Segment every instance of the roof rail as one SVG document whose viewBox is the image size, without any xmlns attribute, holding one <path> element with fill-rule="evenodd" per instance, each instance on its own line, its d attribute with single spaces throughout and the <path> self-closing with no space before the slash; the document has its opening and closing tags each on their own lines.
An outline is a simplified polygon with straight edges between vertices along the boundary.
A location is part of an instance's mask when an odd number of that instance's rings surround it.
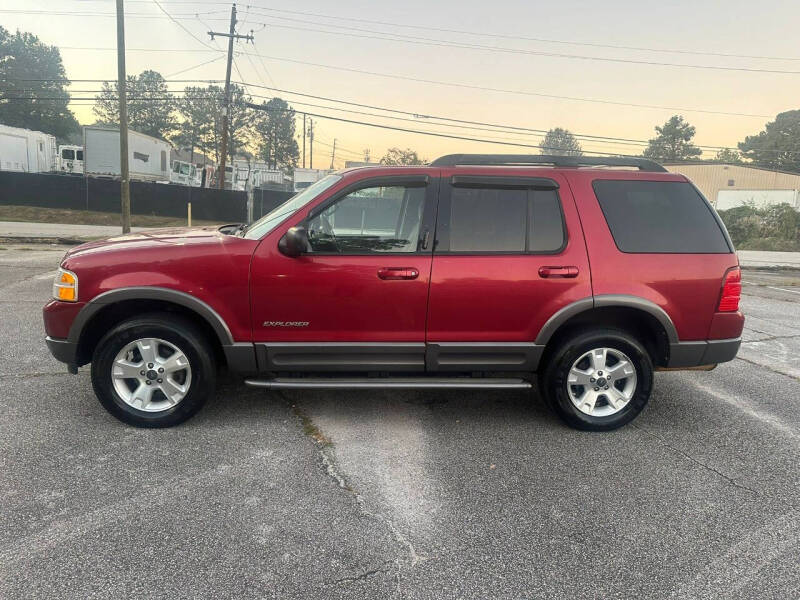
<svg viewBox="0 0 800 600">
<path fill-rule="evenodd" d="M 668 172 L 663 166 L 649 159 L 634 157 L 596 157 L 541 155 L 511 154 L 453 154 L 440 157 L 431 162 L 430 166 L 486 165 L 491 166 L 506 165 L 510 166 L 539 165 L 551 165 L 558 167 L 578 168 L 584 166 L 635 167 L 642 171 L 657 172 Z"/>
</svg>

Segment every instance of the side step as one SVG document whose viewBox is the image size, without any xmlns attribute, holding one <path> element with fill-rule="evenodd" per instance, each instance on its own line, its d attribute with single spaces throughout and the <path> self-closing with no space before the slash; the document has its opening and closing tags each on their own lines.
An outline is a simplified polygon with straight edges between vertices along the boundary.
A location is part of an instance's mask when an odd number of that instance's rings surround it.
<svg viewBox="0 0 800 600">
<path fill-rule="evenodd" d="M 527 389 L 532 387 L 531 383 L 523 379 L 512 378 L 426 377 L 338 378 L 330 377 L 310 377 L 303 378 L 248 379 L 244 382 L 249 386 L 270 389 Z"/>
</svg>

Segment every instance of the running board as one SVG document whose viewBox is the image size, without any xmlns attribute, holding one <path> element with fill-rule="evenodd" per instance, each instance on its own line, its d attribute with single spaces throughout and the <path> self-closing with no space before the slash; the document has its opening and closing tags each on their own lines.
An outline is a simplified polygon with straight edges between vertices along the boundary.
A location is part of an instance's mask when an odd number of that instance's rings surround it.
<svg viewBox="0 0 800 600">
<path fill-rule="evenodd" d="M 245 384 L 249 386 L 270 389 L 527 389 L 532 387 L 532 383 L 518 378 L 510 378 L 424 377 L 342 378 L 309 377 L 311 378 L 302 378 L 246 379 Z"/>
</svg>

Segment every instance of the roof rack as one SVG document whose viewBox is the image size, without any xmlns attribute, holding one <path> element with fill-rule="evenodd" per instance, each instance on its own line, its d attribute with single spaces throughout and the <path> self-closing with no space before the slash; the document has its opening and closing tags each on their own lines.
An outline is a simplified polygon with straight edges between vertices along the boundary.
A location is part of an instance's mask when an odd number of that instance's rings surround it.
<svg viewBox="0 0 800 600">
<path fill-rule="evenodd" d="M 578 168 L 584 166 L 635 167 L 642 171 L 655 172 L 668 172 L 663 166 L 649 159 L 634 157 L 596 157 L 541 155 L 509 154 L 453 154 L 440 157 L 431 162 L 430 166 L 486 165 L 490 166 L 503 165 L 511 166 L 538 165 L 552 165 L 556 167 Z"/>
</svg>

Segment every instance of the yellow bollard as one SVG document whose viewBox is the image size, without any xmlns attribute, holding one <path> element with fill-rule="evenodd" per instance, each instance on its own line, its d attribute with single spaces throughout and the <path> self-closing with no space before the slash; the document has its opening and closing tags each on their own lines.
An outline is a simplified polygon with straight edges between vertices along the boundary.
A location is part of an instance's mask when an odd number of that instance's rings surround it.
<svg viewBox="0 0 800 600">
<path fill-rule="evenodd" d="M 187 203 L 187 216 L 188 226 L 191 227 L 192 225 L 192 212 L 191 202 Z"/>
</svg>

